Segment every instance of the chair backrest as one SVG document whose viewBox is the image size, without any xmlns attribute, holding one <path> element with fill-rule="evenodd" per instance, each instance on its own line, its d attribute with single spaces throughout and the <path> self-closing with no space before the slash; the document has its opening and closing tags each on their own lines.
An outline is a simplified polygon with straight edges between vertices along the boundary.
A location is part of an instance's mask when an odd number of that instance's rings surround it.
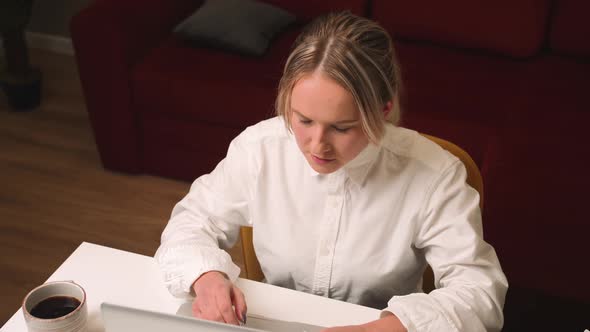
<svg viewBox="0 0 590 332">
<path fill-rule="evenodd" d="M 479 193 L 480 199 L 479 204 L 481 209 L 483 209 L 483 181 L 480 171 L 475 163 L 468 153 L 456 145 L 450 142 L 440 138 L 424 134 L 421 135 L 431 140 L 460 159 L 464 163 L 467 173 L 467 178 L 466 182 L 475 189 Z M 244 258 L 245 275 L 247 279 L 259 281 L 263 280 L 264 276 L 261 269 L 253 248 L 252 227 L 241 227 L 241 239 Z M 425 292 L 430 292 L 434 287 L 434 278 L 432 270 L 429 266 L 423 275 L 423 288 Z"/>
</svg>

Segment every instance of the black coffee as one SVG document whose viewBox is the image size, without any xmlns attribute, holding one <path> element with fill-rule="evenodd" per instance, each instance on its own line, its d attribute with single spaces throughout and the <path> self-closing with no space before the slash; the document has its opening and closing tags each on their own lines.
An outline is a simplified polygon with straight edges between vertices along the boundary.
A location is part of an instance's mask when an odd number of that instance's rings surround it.
<svg viewBox="0 0 590 332">
<path fill-rule="evenodd" d="M 79 306 L 81 302 L 77 298 L 66 296 L 54 296 L 43 300 L 33 307 L 30 313 L 34 316 L 38 318 L 45 319 L 50 319 L 59 317 L 64 316 L 72 312 Z"/>
</svg>

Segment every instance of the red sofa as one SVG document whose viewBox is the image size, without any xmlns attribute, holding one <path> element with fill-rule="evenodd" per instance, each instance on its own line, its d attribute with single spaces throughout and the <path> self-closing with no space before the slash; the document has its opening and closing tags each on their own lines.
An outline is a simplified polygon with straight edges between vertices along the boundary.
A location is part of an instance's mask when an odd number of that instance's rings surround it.
<svg viewBox="0 0 590 332">
<path fill-rule="evenodd" d="M 291 44 L 305 21 L 330 10 L 347 9 L 378 21 L 394 35 L 405 85 L 402 96 L 404 126 L 453 141 L 467 150 L 481 168 L 485 184 L 484 229 L 486 238 L 496 249 L 511 286 L 507 297 L 505 330 L 564 328 L 590 328 L 590 267 L 588 263 L 590 227 L 585 209 L 590 180 L 586 172 L 589 151 L 586 129 L 590 121 L 590 99 L 587 92 L 590 87 L 590 3 L 582 0 L 507 0 L 484 3 L 469 1 L 335 0 L 313 1 L 278 0 L 266 1 L 293 12 L 298 18 L 297 22 L 274 40 L 267 53 L 260 58 L 189 46 L 172 34 L 172 29 L 203 2 L 193 0 L 98 0 L 72 18 L 71 32 L 87 107 L 102 161 L 106 169 L 133 174 L 145 173 L 190 181 L 213 168 L 224 157 L 229 141 L 247 126 L 273 115 L 273 104 L 278 80 Z"/>
</svg>

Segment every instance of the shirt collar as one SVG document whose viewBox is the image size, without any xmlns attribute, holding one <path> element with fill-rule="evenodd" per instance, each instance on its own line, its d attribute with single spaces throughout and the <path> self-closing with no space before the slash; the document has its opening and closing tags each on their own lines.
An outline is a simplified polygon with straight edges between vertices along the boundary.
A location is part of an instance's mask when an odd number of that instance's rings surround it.
<svg viewBox="0 0 590 332">
<path fill-rule="evenodd" d="M 355 158 L 346 164 L 343 168 L 348 176 L 354 183 L 360 187 L 362 186 L 368 173 L 376 159 L 377 156 L 380 149 L 380 147 L 370 142 Z"/>
<path fill-rule="evenodd" d="M 362 187 L 363 184 L 368 173 L 378 154 L 380 147 L 373 144 L 369 143 L 355 158 L 342 167 L 341 171 L 343 170 L 348 177 L 357 185 Z M 312 168 L 304 157 L 303 157 L 306 169 L 308 174 L 314 177 L 322 175 Z"/>
<path fill-rule="evenodd" d="M 382 145 L 376 145 L 370 142 L 369 142 L 367 146 L 352 160 L 334 173 L 344 172 L 354 183 L 361 188 L 369 171 L 376 159 Z M 290 140 L 294 147 L 301 155 L 301 157 L 305 166 L 306 172 L 309 176 L 316 177 L 322 175 L 313 169 L 301 152 L 296 142 L 294 135 L 290 132 L 289 134 Z"/>
</svg>

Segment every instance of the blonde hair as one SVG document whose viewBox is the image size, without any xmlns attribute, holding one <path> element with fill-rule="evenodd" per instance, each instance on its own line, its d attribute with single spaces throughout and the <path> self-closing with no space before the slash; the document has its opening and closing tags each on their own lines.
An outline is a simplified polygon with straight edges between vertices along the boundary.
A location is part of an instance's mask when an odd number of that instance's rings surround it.
<svg viewBox="0 0 590 332">
<path fill-rule="evenodd" d="M 277 114 L 283 117 L 287 128 L 291 129 L 291 93 L 296 83 L 304 76 L 320 71 L 335 81 L 351 93 L 360 112 L 362 127 L 369 140 L 377 144 L 383 136 L 385 122 L 398 123 L 400 117 L 399 98 L 393 98 L 400 93 L 401 84 L 400 74 L 392 41 L 388 33 L 377 23 L 366 18 L 360 17 L 346 11 L 334 13 L 318 18 L 309 24 L 298 37 L 288 58 L 279 85 L 275 106 Z M 392 109 L 386 117 L 382 112 L 388 101 L 394 102 Z"/>
</svg>

